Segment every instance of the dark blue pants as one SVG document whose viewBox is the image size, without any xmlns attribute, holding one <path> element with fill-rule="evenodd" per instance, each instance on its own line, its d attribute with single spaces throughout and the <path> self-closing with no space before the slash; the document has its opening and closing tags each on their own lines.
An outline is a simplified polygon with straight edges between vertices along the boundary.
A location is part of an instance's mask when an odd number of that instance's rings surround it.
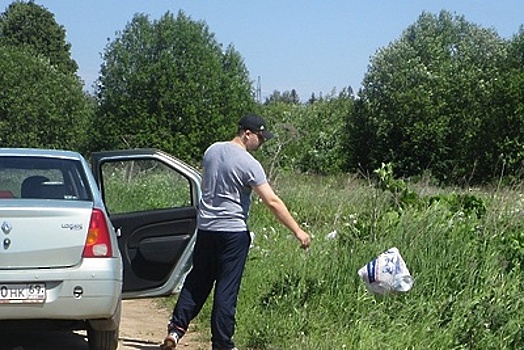
<svg viewBox="0 0 524 350">
<path fill-rule="evenodd" d="M 181 337 L 186 332 L 190 322 L 200 311 L 214 286 L 215 287 L 211 320 L 212 341 L 213 349 L 227 350 L 235 347 L 232 338 L 234 333 L 237 298 L 251 240 L 249 232 L 221 232 L 198 230 L 197 237 L 193 254 L 193 266 L 186 279 L 173 312 L 170 325 Z"/>
</svg>

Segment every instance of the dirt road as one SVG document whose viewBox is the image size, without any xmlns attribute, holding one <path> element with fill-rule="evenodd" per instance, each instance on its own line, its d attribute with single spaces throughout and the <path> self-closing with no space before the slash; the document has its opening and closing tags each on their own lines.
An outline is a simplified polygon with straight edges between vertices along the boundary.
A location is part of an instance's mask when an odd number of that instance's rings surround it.
<svg viewBox="0 0 524 350">
<path fill-rule="evenodd" d="M 118 350 L 158 350 L 160 342 L 165 337 L 165 328 L 170 312 L 162 307 L 153 299 L 142 299 L 138 300 L 127 300 L 123 302 L 123 309 L 120 333 L 120 340 Z M 87 340 L 84 332 L 33 332 L 29 331 L 13 333 L 0 333 L 0 350 L 54 350 L 58 349 L 79 350 L 88 350 Z M 212 348 L 208 342 L 202 341 L 202 337 L 190 329 L 177 348 L 184 350 L 206 350 Z"/>
</svg>

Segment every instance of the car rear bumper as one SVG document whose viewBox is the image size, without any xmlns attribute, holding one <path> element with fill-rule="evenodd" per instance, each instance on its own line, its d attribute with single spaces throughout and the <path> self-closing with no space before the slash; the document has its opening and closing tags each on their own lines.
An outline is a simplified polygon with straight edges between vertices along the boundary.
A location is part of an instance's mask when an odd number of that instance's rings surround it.
<svg viewBox="0 0 524 350">
<path fill-rule="evenodd" d="M 122 280 L 121 262 L 118 258 L 102 259 L 84 259 L 82 266 L 59 269 L 36 269 L 19 271 L 19 270 L 0 270 L 0 284 L 13 283 L 46 283 L 46 300 L 42 303 L 0 303 L 0 320 L 43 319 L 72 320 L 101 319 L 113 318 L 121 298 Z"/>
</svg>

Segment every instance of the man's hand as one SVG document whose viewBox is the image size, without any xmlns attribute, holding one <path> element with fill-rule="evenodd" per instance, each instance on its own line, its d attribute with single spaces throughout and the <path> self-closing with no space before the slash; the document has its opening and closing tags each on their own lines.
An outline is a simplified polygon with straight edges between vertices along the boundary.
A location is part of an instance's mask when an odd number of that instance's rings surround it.
<svg viewBox="0 0 524 350">
<path fill-rule="evenodd" d="M 311 241 L 310 235 L 304 231 L 303 230 L 299 230 L 295 235 L 296 237 L 299 241 L 302 249 L 306 249 L 309 248 Z"/>
</svg>

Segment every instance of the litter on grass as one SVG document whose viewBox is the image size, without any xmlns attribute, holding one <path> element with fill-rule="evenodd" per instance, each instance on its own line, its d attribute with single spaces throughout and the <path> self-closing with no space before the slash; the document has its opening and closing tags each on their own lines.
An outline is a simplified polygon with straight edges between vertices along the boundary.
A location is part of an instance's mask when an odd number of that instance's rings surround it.
<svg viewBox="0 0 524 350">
<path fill-rule="evenodd" d="M 358 272 L 359 276 L 365 284 L 368 291 L 373 294 L 386 295 L 392 292 L 407 292 L 412 288 L 414 281 L 404 261 L 397 248 L 393 247 L 382 253 L 362 267 Z"/>
</svg>

